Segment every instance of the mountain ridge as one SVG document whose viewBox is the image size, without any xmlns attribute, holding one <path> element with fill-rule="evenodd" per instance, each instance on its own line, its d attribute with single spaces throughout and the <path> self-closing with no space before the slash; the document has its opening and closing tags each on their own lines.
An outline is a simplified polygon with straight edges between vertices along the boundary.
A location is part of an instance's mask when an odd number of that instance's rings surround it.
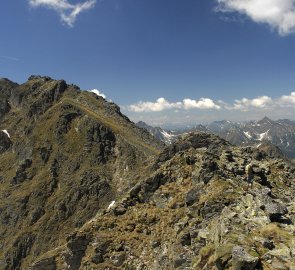
<svg viewBox="0 0 295 270">
<path fill-rule="evenodd" d="M 118 106 L 86 91 L 81 91 L 77 86 L 69 85 L 63 80 L 56 81 L 48 77 L 32 76 L 24 84 L 18 85 L 6 80 L 0 82 L 0 94 L 5 96 L 5 101 L 9 105 L 0 118 L 0 130 L 7 130 L 10 136 L 1 131 L 0 135 L 1 141 L 0 172 L 1 186 L 0 197 L 2 198 L 0 219 L 1 223 L 0 234 L 2 239 L 1 246 L 5 246 L 5 252 L 0 254 L 0 262 L 1 268 L 10 269 L 17 269 L 39 253 L 47 250 L 49 245 L 55 245 L 60 241 L 65 241 L 65 233 L 84 223 L 126 190 L 135 184 L 139 173 L 144 171 L 149 160 L 158 154 L 163 145 L 153 139 L 150 134 L 138 128 L 127 117 L 122 115 Z"/>
<path fill-rule="evenodd" d="M 236 146 L 216 135 L 196 129 L 185 134 L 174 134 L 178 138 L 167 146 L 154 139 L 149 132 L 138 127 L 121 113 L 118 106 L 92 93 L 80 90 L 77 86 L 68 84 L 63 80 L 56 80 L 42 76 L 31 76 L 27 82 L 19 85 L 7 80 L 0 80 L 0 93 L 3 103 L 0 120 L 0 268 L 7 270 L 31 269 L 35 270 L 144 269 L 148 270 L 185 269 L 217 270 L 230 269 L 268 270 L 275 269 L 292 269 L 295 253 L 293 239 L 295 216 L 295 167 L 277 149 L 267 145 L 262 146 L 267 150 L 249 146 Z M 252 162 L 254 181 L 253 188 L 247 189 L 245 166 Z"/>
</svg>

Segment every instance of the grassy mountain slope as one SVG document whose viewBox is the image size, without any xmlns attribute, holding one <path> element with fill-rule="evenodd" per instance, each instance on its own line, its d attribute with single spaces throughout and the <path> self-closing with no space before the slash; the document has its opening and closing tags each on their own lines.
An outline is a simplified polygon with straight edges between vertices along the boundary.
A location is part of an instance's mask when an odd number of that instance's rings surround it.
<svg viewBox="0 0 295 270">
<path fill-rule="evenodd" d="M 57 81 L 46 77 L 32 76 L 25 84 L 18 85 L 7 80 L 1 80 L 1 94 L 5 92 L 5 102 L 9 105 L 3 112 L 0 122 L 0 129 L 8 131 L 9 136 L 1 131 L 1 136 L 11 142 L 0 155 L 0 223 L 1 246 L 0 257 L 0 268 L 11 269 L 17 269 L 46 251 L 65 242 L 66 235 L 74 229 L 79 227 L 107 206 L 111 201 L 115 200 L 136 183 L 140 174 L 145 172 L 147 161 L 157 155 L 162 146 L 153 140 L 149 134 L 139 129 L 122 114 L 117 106 L 92 93 L 82 91 L 74 85 L 67 85 L 65 81 Z M 0 146 L 5 142 L 1 139 Z"/>
<path fill-rule="evenodd" d="M 187 135 L 182 139 L 164 150 L 153 165 L 154 172 L 140 181 L 119 201 L 110 209 L 87 222 L 80 229 L 73 232 L 67 239 L 67 243 L 39 257 L 32 266 L 34 270 L 49 269 L 150 269 L 194 269 L 211 270 L 233 269 L 237 270 L 248 269 L 252 270 L 291 269 L 295 264 L 294 254 L 295 186 L 294 182 L 295 168 L 284 160 L 272 158 L 260 152 L 256 149 L 235 147 L 215 136 L 202 133 Z M 246 191 L 245 173 L 244 169 L 250 158 L 254 162 L 254 187 Z"/>
</svg>

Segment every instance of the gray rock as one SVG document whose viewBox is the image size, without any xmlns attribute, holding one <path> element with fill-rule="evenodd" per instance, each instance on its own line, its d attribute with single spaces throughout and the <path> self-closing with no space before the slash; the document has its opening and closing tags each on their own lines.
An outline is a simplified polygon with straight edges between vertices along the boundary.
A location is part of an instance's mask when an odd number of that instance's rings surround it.
<svg viewBox="0 0 295 270">
<path fill-rule="evenodd" d="M 121 205 L 117 206 L 117 207 L 113 209 L 113 213 L 117 216 L 119 216 L 125 214 L 127 210 L 123 205 Z"/>
<path fill-rule="evenodd" d="M 39 261 L 33 264 L 30 269 L 35 270 L 55 270 L 57 269 L 56 266 L 55 258 L 53 257 L 49 258 L 47 258 Z"/>
<path fill-rule="evenodd" d="M 118 267 L 122 265 L 125 260 L 126 256 L 125 252 L 120 252 L 122 253 L 117 253 L 112 255 L 111 258 L 110 258 L 113 265 Z"/>
<path fill-rule="evenodd" d="M 271 221 L 274 222 L 280 222 L 282 218 L 282 216 L 288 213 L 287 207 L 284 205 L 280 203 L 275 202 L 271 202 L 273 203 L 266 204 L 264 208 L 264 212 L 265 210 L 266 214 L 268 214 Z"/>
<path fill-rule="evenodd" d="M 1 98 L 0 103 L 0 119 L 7 113 L 8 113 L 10 109 L 10 104 L 9 106 L 8 100 L 4 99 L 2 100 Z"/>
<path fill-rule="evenodd" d="M 266 204 L 265 207 L 265 212 L 270 215 L 274 215 L 275 214 L 279 215 L 283 215 L 287 213 L 288 211 L 285 205 L 278 203 L 274 202 L 272 203 Z"/>
<path fill-rule="evenodd" d="M 32 163 L 32 160 L 30 159 L 24 159 L 20 164 L 16 172 L 16 175 L 12 178 L 11 183 L 12 185 L 16 185 L 21 183 L 28 179 L 29 178 L 27 174 L 26 170 L 31 167 Z"/>
<path fill-rule="evenodd" d="M 5 258 L 7 266 L 6 270 L 7 269 L 20 269 L 22 259 L 28 256 L 33 245 L 35 240 L 36 236 L 31 233 L 26 233 L 21 235 L 14 241 L 14 242 L 10 250 L 9 249 L 5 255 Z"/>
<path fill-rule="evenodd" d="M 100 263 L 104 262 L 103 255 L 101 252 L 96 253 L 92 258 L 91 257 L 92 262 L 96 264 L 100 264 Z"/>
<path fill-rule="evenodd" d="M 200 193 L 200 188 L 196 187 L 197 188 L 192 188 L 191 190 L 187 192 L 185 199 L 185 202 L 187 206 L 191 206 L 192 205 L 199 200 L 201 194 Z"/>
<path fill-rule="evenodd" d="M 8 150 L 12 144 L 12 142 L 9 137 L 5 132 L 1 131 L 0 132 L 0 154 L 1 154 Z"/>
<path fill-rule="evenodd" d="M 69 250 L 70 251 L 65 254 L 65 259 L 71 270 L 78 270 L 80 267 L 83 256 L 84 257 L 87 246 L 89 242 L 89 240 L 86 235 L 78 235 L 74 233 L 67 238 L 68 244 L 67 242 L 67 246 Z"/>
<path fill-rule="evenodd" d="M 247 253 L 243 247 L 239 246 L 234 246 L 232 252 L 232 261 L 233 269 L 236 270 L 254 270 L 257 264 L 258 264 L 259 258 L 251 256 L 251 255 Z"/>
</svg>

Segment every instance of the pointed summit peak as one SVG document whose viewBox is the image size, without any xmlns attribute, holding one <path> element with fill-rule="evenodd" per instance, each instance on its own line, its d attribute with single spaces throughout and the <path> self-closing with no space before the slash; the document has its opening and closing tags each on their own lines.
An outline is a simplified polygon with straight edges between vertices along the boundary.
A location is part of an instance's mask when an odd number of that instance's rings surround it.
<svg viewBox="0 0 295 270">
<path fill-rule="evenodd" d="M 267 123 L 272 123 L 275 122 L 266 116 L 264 118 L 257 122 L 260 124 Z"/>
</svg>

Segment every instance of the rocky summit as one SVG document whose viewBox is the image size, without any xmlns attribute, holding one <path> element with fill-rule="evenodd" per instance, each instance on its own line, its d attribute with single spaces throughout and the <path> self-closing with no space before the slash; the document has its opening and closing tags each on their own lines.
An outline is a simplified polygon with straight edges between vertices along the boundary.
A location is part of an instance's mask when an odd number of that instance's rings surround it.
<svg viewBox="0 0 295 270">
<path fill-rule="evenodd" d="M 266 145 L 262 148 L 234 146 L 217 136 L 203 132 L 187 133 L 165 148 L 151 137 L 148 132 L 135 126 L 129 119 L 120 113 L 119 107 L 92 93 L 82 91 L 76 86 L 46 77 L 32 76 L 25 84 L 18 85 L 5 79 L 0 81 L 1 106 L 0 123 L 0 269 L 22 269 L 45 270 L 67 269 L 78 270 L 102 269 L 159 270 L 164 269 L 244 270 L 267 269 L 295 270 L 295 167 L 278 150 Z M 250 162 L 253 167 L 253 186 L 247 187 L 245 168 Z"/>
</svg>

